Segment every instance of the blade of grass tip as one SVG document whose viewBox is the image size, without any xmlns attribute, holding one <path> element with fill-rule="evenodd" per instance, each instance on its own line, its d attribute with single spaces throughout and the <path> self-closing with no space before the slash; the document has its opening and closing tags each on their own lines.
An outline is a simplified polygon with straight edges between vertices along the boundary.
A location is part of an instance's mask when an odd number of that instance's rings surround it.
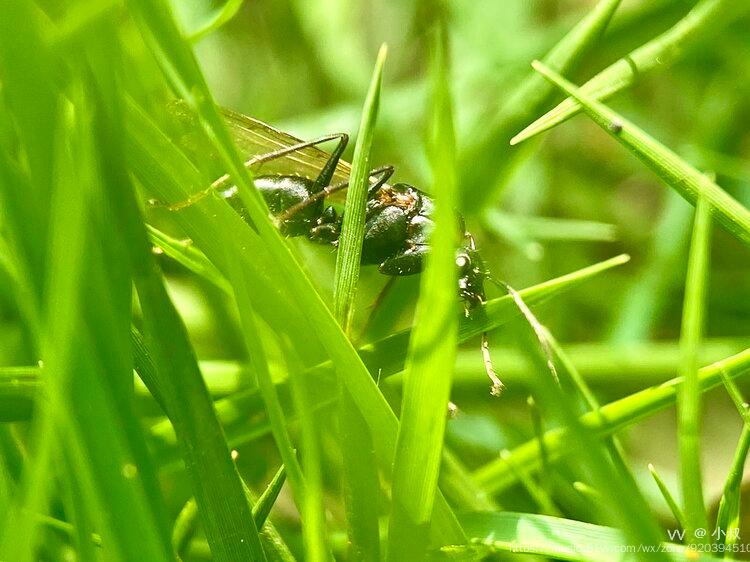
<svg viewBox="0 0 750 562">
<path fill-rule="evenodd" d="M 253 505 L 253 516 L 256 526 L 259 530 L 264 550 L 268 558 L 274 562 L 294 562 L 294 558 L 273 523 L 266 518 L 283 486 L 285 479 L 285 472 L 283 464 L 276 474 L 261 498 L 242 480 L 243 488 L 248 501 Z M 237 460 L 238 456 L 233 450 L 233 460 Z"/>
<path fill-rule="evenodd" d="M 158 254 L 162 253 L 184 266 L 188 270 L 205 279 L 227 294 L 231 294 L 231 287 L 216 266 L 210 262 L 202 252 L 193 246 L 190 240 L 178 240 L 147 224 L 149 238 L 154 245 L 154 252 Z"/>
<path fill-rule="evenodd" d="M 660 492 L 671 512 L 678 524 L 683 529 L 687 528 L 684 514 L 663 480 L 652 463 L 648 463 L 648 469 Z"/>
<path fill-rule="evenodd" d="M 458 325 L 455 309 L 455 290 L 457 274 L 455 263 L 455 202 L 457 198 L 456 161 L 452 103 L 450 98 L 446 39 L 440 27 L 432 44 L 432 77 L 433 81 L 430 152 L 432 168 L 433 193 L 435 197 L 434 230 L 431 235 L 431 249 L 421 281 L 421 293 L 417 308 L 416 323 L 411 336 L 404 383 L 402 407 L 394 464 L 391 517 L 389 524 L 387 559 L 391 561 L 424 559 L 428 547 L 430 522 L 436 494 L 453 367 L 455 361 Z"/>
<path fill-rule="evenodd" d="M 670 187 L 695 206 L 700 195 L 705 197 L 712 207 L 712 215 L 728 232 L 744 243 L 750 245 L 750 211 L 727 193 L 709 178 L 684 161 L 676 154 L 639 128 L 599 102 L 582 93 L 577 87 L 538 61 L 531 64 L 537 71 L 567 94 L 576 99 L 595 123 L 601 127 L 632 152 L 661 178 Z"/>
<path fill-rule="evenodd" d="M 595 412 L 588 412 L 580 417 L 580 422 L 583 427 L 599 436 L 609 435 L 629 426 L 642 419 L 675 404 L 678 390 L 683 381 L 682 376 L 665 382 L 657 386 L 650 387 L 605 405 Z M 750 370 L 750 348 L 737 354 L 702 368 L 699 372 L 700 390 L 704 392 L 720 384 L 722 371 L 730 378 L 736 378 Z M 496 459 L 475 470 L 473 474 L 475 481 L 489 493 L 497 493 L 511 486 L 516 480 L 503 461 Z M 543 437 L 551 462 L 573 452 L 569 430 L 566 426 L 548 430 Z M 538 440 L 534 438 L 512 450 L 513 458 L 517 465 L 536 470 L 540 468 L 540 453 Z"/>
<path fill-rule="evenodd" d="M 259 529 L 263 527 L 270 512 L 286 480 L 286 473 L 285 466 L 282 464 L 275 474 L 272 480 L 254 504 L 253 509 L 253 515 L 256 525 Z"/>
<path fill-rule="evenodd" d="M 701 37 L 710 33 L 716 33 L 733 19 L 738 18 L 750 8 L 747 4 L 730 0 L 700 0 L 687 15 L 668 30 L 625 56 L 595 76 L 580 87 L 582 93 L 592 99 L 603 100 L 630 86 L 640 77 L 655 69 L 665 69 L 682 55 L 691 42 L 696 43 Z M 511 139 L 511 144 L 516 145 L 563 122 L 583 110 L 580 102 L 573 97 L 567 99 L 528 126 Z"/>
<path fill-rule="evenodd" d="M 267 207 L 260 194 L 254 189 L 249 171 L 244 166 L 225 124 L 221 118 L 196 60 L 181 35 L 165 2 L 134 0 L 128 6 L 166 75 L 181 96 L 189 101 L 200 117 L 199 121 L 213 141 L 214 146 L 238 188 L 238 193 L 269 255 L 273 257 L 275 272 L 294 295 L 304 316 L 303 322 L 309 326 L 336 365 L 337 371 L 367 422 L 370 429 L 379 464 L 390 477 L 398 426 L 395 416 L 362 362 L 309 279 L 302 270 L 279 232 L 269 220 Z M 462 540 L 463 536 L 454 514 L 441 494 L 436 504 L 434 536 L 453 537 L 446 540 Z"/>
<path fill-rule="evenodd" d="M 750 420 L 746 418 L 724 486 L 718 509 L 716 528 L 718 533 L 717 542 L 730 546 L 739 543 L 740 521 L 740 507 L 742 495 L 742 483 L 744 472 L 744 468 L 750 447 Z"/>
<path fill-rule="evenodd" d="M 725 373 L 721 373 L 724 384 L 743 420 L 743 427 L 727 477 L 724 485 L 717 515 L 716 527 L 718 534 L 716 542 L 730 546 L 736 544 L 739 539 L 741 489 L 744 473 L 744 467 L 750 447 L 750 408 L 742 396 L 735 382 L 728 377 Z"/>
<path fill-rule="evenodd" d="M 199 520 L 199 516 L 197 504 L 194 498 L 190 498 L 183 506 L 178 514 L 173 527 L 171 540 L 173 549 L 178 559 L 182 560 L 186 557 L 189 544 L 195 534 Z"/>
<path fill-rule="evenodd" d="M 224 4 L 210 19 L 204 26 L 190 34 L 188 40 L 193 44 L 197 43 L 210 34 L 214 32 L 234 18 L 237 14 L 244 3 L 244 0 L 227 0 Z"/>
<path fill-rule="evenodd" d="M 253 506 L 253 516 L 256 526 L 259 530 L 264 550 L 269 559 L 275 562 L 294 562 L 294 558 L 273 523 L 267 520 L 268 515 L 282 488 L 285 481 L 285 469 L 282 465 L 260 498 L 243 480 L 243 488 L 248 499 Z M 233 458 L 237 460 L 238 456 L 233 454 Z"/>
<path fill-rule="evenodd" d="M 388 48 L 383 44 L 380 49 L 363 109 L 358 136 L 355 146 L 349 188 L 347 194 L 337 255 L 334 283 L 334 306 L 335 316 L 343 327 L 345 332 L 349 333 L 359 275 L 365 224 L 366 206 L 369 185 L 370 155 L 379 105 L 383 70 Z"/>
<path fill-rule="evenodd" d="M 603 499 L 600 493 L 596 491 L 593 487 L 581 481 L 574 481 L 572 484 L 573 489 L 582 495 L 587 499 L 597 506 L 597 510 L 602 508 Z"/>
<path fill-rule="evenodd" d="M 350 333 L 360 268 L 369 186 L 370 154 L 379 106 L 383 69 L 388 49 L 384 43 L 380 48 L 364 105 L 352 163 L 352 168 L 336 262 L 334 282 L 334 313 L 346 334 Z M 345 496 L 348 526 L 353 551 L 364 560 L 378 560 L 380 538 L 377 509 L 379 488 L 377 471 L 372 450 L 372 440 L 366 424 L 352 402 L 352 398 L 343 385 L 339 385 L 339 397 L 338 416 L 342 446 Z"/>
<path fill-rule="evenodd" d="M 462 182 L 469 186 L 471 197 L 464 197 L 463 207 L 470 211 L 478 209 L 495 198 L 498 189 L 493 186 L 502 184 L 496 180 L 500 175 L 513 168 L 518 159 L 523 157 L 525 151 L 510 151 L 508 143 L 513 134 L 551 101 L 555 91 L 531 72 L 510 94 L 502 105 L 494 123 L 483 128 L 480 141 L 461 157 L 460 168 Z M 597 41 L 606 28 L 622 0 L 600 0 L 577 25 L 564 36 L 546 55 L 543 59 L 547 64 L 564 74 L 568 73 Z M 488 170 L 496 171 L 496 177 L 487 177 Z M 498 168 L 497 162 L 503 162 L 502 167 Z M 492 160 L 483 164 L 488 158 Z"/>
<path fill-rule="evenodd" d="M 689 544 L 710 544 L 710 539 L 705 533 L 696 535 L 696 529 L 707 529 L 707 519 L 702 487 L 702 474 L 700 460 L 700 438 L 701 412 L 697 357 L 702 337 L 709 265 L 710 239 L 710 208 L 706 199 L 700 197 L 697 204 L 689 257 L 684 299 L 680 342 L 683 355 L 682 370 L 684 381 L 678 399 L 678 424 L 682 490 L 686 525 L 686 536 Z"/>
</svg>

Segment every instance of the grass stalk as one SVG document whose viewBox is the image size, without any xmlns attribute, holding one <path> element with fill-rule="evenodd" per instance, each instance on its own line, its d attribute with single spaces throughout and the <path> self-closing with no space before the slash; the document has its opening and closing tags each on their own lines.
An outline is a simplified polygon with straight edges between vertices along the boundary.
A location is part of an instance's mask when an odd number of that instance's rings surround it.
<svg viewBox="0 0 750 562">
<path fill-rule="evenodd" d="M 399 429 L 394 462 L 391 517 L 389 524 L 387 559 L 391 561 L 425 559 L 429 542 L 429 532 L 437 486 L 456 347 L 458 324 L 455 312 L 455 291 L 457 275 L 455 261 L 456 219 L 454 210 L 457 194 L 455 138 L 452 103 L 450 98 L 446 39 L 440 28 L 436 33 L 432 48 L 432 103 L 430 152 L 432 168 L 433 194 L 435 198 L 435 228 L 431 235 L 431 249 L 423 275 L 415 325 L 409 345 Z M 447 537 L 438 544 L 447 544 Z"/>
<path fill-rule="evenodd" d="M 710 237 L 710 207 L 705 199 L 700 198 L 697 205 L 686 279 L 682 326 L 680 342 L 683 354 L 682 376 L 684 380 L 678 400 L 678 439 L 680 448 L 681 476 L 687 539 L 690 543 L 708 544 L 705 532 L 703 537 L 695 534 L 696 529 L 707 529 L 707 520 L 702 490 L 702 482 L 700 456 L 700 429 L 701 411 L 697 356 L 702 337 L 709 265 Z"/>
<path fill-rule="evenodd" d="M 367 199 L 369 187 L 370 155 L 379 105 L 383 69 L 388 49 L 384 43 L 380 49 L 364 105 L 352 163 L 352 167 L 337 255 L 334 283 L 334 309 L 336 317 L 346 333 L 350 331 L 353 308 L 359 276 L 365 225 Z"/>
</svg>

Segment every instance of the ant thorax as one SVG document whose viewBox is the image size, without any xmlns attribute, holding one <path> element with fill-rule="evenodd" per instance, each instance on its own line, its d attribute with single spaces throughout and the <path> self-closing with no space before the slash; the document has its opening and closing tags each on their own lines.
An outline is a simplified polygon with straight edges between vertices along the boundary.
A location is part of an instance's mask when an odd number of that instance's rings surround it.
<svg viewBox="0 0 750 562">
<path fill-rule="evenodd" d="M 404 190 L 400 190 L 388 185 L 384 185 L 375 193 L 372 200 L 378 206 L 394 206 L 403 209 L 409 213 L 417 209 L 421 199 L 415 190 L 407 185 Z"/>
</svg>

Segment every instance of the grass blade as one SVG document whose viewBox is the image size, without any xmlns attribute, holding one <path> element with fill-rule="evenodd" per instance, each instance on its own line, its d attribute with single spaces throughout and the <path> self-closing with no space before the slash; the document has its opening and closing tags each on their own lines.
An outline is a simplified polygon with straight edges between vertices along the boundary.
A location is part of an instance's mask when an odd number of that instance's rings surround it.
<svg viewBox="0 0 750 562">
<path fill-rule="evenodd" d="M 350 329 L 354 302 L 359 276 L 366 215 L 366 205 L 369 185 L 370 155 L 379 105 L 383 68 L 388 48 L 384 44 L 380 49 L 365 102 L 354 152 L 350 179 L 338 248 L 334 284 L 334 314 L 347 334 Z"/>
<path fill-rule="evenodd" d="M 743 420 L 743 427 L 724 486 L 718 509 L 716 527 L 717 536 L 715 541 L 719 544 L 724 544 L 730 547 L 739 541 L 740 523 L 740 505 L 742 494 L 742 483 L 747 456 L 750 449 L 750 410 L 735 382 L 722 372 L 722 379 L 727 390 Z"/>
<path fill-rule="evenodd" d="M 321 461 L 321 448 L 319 430 L 310 404 L 309 395 L 308 380 L 302 376 L 304 369 L 289 341 L 284 342 L 286 363 L 290 374 L 292 397 L 300 419 L 301 448 L 305 471 L 305 493 L 301 512 L 303 524 L 302 531 L 305 548 L 305 559 L 314 562 L 322 562 L 332 559 L 327 540 L 323 492 L 323 479 Z"/>
<path fill-rule="evenodd" d="M 700 461 L 700 426 L 701 412 L 697 356 L 702 337 L 705 300 L 709 265 L 710 233 L 710 208 L 705 198 L 700 198 L 697 204 L 686 280 L 681 337 L 681 346 L 683 354 L 682 373 L 684 380 L 678 401 L 678 423 L 682 484 L 687 540 L 691 543 L 709 544 L 707 537 L 700 537 L 695 534 L 696 529 L 707 529 L 707 520 L 702 490 L 702 481 Z"/>
<path fill-rule="evenodd" d="M 173 259 L 195 274 L 210 282 L 225 293 L 231 294 L 231 287 L 216 267 L 196 248 L 189 242 L 178 240 L 147 224 L 148 236 L 158 253 L 162 253 Z"/>
<path fill-rule="evenodd" d="M 709 178 L 688 164 L 676 154 L 633 124 L 599 102 L 591 98 L 571 83 L 563 78 L 540 62 L 536 61 L 532 65 L 542 75 L 580 103 L 592 120 L 625 146 L 658 175 L 667 184 L 693 205 L 697 205 L 698 198 L 702 196 L 710 203 L 712 214 L 725 229 L 743 243 L 750 244 L 750 211 L 726 192 Z"/>
<path fill-rule="evenodd" d="M 438 33 L 433 46 L 432 77 L 433 81 L 431 157 L 435 209 L 434 214 L 435 228 L 431 235 L 431 249 L 422 278 L 422 286 L 416 319 L 409 346 L 399 430 L 395 456 L 387 560 L 422 560 L 425 556 L 429 541 L 429 529 L 437 486 L 456 347 L 457 326 L 455 294 L 457 284 L 455 233 L 456 218 L 454 210 L 457 196 L 455 140 L 452 105 L 448 86 L 447 45 L 442 33 Z"/>
<path fill-rule="evenodd" d="M 275 502 L 283 486 L 286 479 L 286 471 L 283 464 L 278 470 L 269 484 L 255 503 L 253 507 L 253 515 L 257 528 L 262 528 L 266 521 Z"/>
<path fill-rule="evenodd" d="M 686 528 L 685 516 L 663 480 L 656 470 L 653 464 L 648 464 L 648 469 L 657 486 L 675 519 L 682 529 Z"/>
<path fill-rule="evenodd" d="M 732 0 L 700 0 L 685 17 L 677 22 L 673 27 L 647 43 L 639 47 L 598 74 L 580 87 L 581 93 L 591 99 L 603 100 L 632 85 L 640 77 L 655 69 L 664 69 L 681 56 L 690 42 L 696 42 L 703 35 L 712 32 L 717 33 L 720 28 L 749 9 L 747 5 L 743 5 Z M 563 122 L 583 110 L 582 104 L 572 96 L 564 101 L 528 126 L 511 139 L 511 144 L 516 145 Z"/>
<path fill-rule="evenodd" d="M 740 507 L 742 495 L 741 489 L 745 465 L 750 447 L 750 422 L 746 417 L 724 487 L 718 510 L 716 528 L 718 535 L 716 542 L 731 547 L 739 542 L 740 524 Z"/>
</svg>

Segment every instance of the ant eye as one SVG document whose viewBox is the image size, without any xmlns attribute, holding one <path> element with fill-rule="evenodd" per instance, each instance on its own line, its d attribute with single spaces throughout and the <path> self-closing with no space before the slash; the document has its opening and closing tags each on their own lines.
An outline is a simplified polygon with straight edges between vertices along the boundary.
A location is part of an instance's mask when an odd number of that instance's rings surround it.
<svg viewBox="0 0 750 562">
<path fill-rule="evenodd" d="M 464 254 L 462 254 L 458 256 L 457 255 L 456 262 L 457 267 L 462 268 L 466 267 L 469 262 L 469 257 Z"/>
</svg>

